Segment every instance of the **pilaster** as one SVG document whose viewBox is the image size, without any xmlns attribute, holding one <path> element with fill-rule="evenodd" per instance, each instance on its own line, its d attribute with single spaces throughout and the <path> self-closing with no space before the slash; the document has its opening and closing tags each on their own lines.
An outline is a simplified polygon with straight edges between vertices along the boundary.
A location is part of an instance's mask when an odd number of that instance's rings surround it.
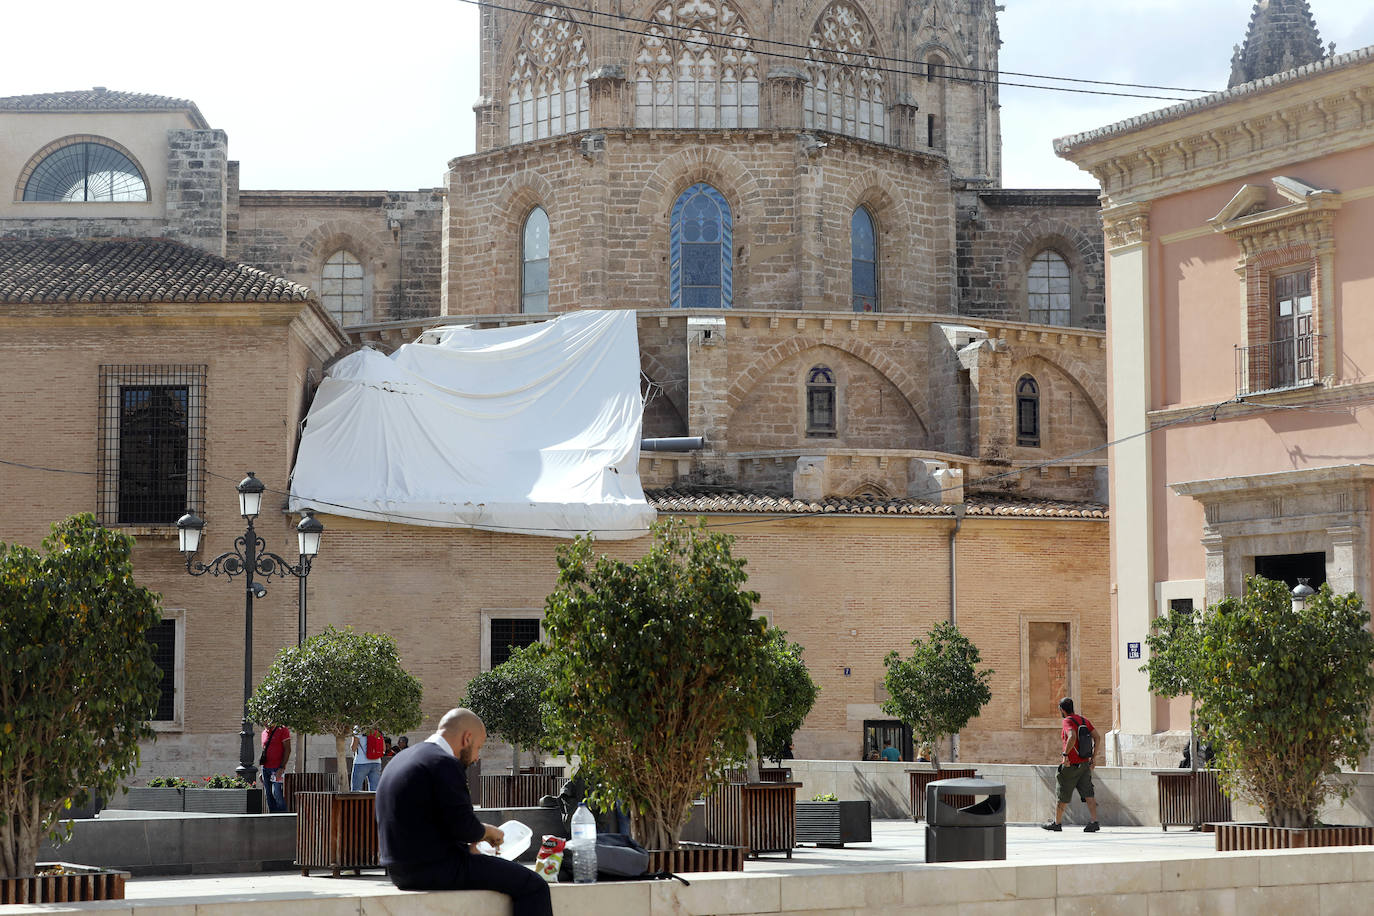
<svg viewBox="0 0 1374 916">
<path fill-rule="evenodd" d="M 766 107 L 764 124 L 774 129 L 787 130 L 801 130 L 804 124 L 803 106 L 805 86 L 810 80 L 800 69 L 790 66 L 781 66 L 769 70 L 766 79 Z"/>
</svg>

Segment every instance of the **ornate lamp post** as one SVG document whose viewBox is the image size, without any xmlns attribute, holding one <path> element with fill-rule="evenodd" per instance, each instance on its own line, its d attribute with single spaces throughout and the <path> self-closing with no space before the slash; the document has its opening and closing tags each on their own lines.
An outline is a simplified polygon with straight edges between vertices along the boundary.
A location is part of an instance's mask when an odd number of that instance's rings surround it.
<svg viewBox="0 0 1374 916">
<path fill-rule="evenodd" d="M 259 513 L 265 486 L 251 471 L 238 485 L 241 514 L 248 524 L 245 534 L 235 540 L 233 550 L 219 555 L 207 563 L 194 560 L 206 522 L 189 512 L 178 520 L 181 552 L 186 555 L 187 573 L 196 576 L 208 574 L 233 578 L 245 575 L 245 635 L 243 715 L 240 737 L 240 766 L 235 770 L 239 777 L 251 783 L 256 782 L 252 737 L 247 707 L 252 690 L 253 601 L 267 593 L 262 582 L 274 576 L 293 576 L 300 580 L 299 638 L 303 640 L 305 623 L 305 586 L 313 557 L 317 555 L 324 526 L 313 517 L 312 510 L 304 510 L 302 521 L 297 525 L 300 559 L 295 567 L 276 554 L 266 551 L 266 545 L 254 530 L 254 520 Z"/>
</svg>

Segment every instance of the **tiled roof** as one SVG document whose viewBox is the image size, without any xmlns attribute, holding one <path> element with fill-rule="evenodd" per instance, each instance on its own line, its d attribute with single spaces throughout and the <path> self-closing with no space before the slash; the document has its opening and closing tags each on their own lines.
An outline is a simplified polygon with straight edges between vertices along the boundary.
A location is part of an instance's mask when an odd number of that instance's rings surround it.
<svg viewBox="0 0 1374 916">
<path fill-rule="evenodd" d="M 196 127 L 205 128 L 209 126 L 194 103 L 188 100 L 148 94 L 112 91 L 101 86 L 92 89 L 6 97 L 0 98 L 0 111 L 64 112 L 117 111 L 185 111 L 191 114 Z"/>
<path fill-rule="evenodd" d="M 718 513 L 824 515 L 950 516 L 954 513 L 951 506 L 904 499 L 865 497 L 810 500 L 730 488 L 678 487 L 645 490 L 646 498 L 657 511 L 671 513 Z M 967 515 L 985 517 L 1001 516 L 1014 517 L 1078 518 L 1104 519 L 1108 517 L 1107 507 L 1103 504 L 971 495 L 967 499 Z"/>
<path fill-rule="evenodd" d="M 254 302 L 305 301 L 312 295 L 306 287 L 165 238 L 91 240 L 59 239 L 28 241 L 0 239 L 0 303 L 199 302 Z"/>
</svg>

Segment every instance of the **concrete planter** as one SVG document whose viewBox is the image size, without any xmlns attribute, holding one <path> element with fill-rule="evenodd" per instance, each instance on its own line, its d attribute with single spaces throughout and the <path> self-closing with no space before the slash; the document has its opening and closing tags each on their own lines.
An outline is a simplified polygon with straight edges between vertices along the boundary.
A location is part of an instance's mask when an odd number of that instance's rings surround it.
<svg viewBox="0 0 1374 916">
<path fill-rule="evenodd" d="M 125 898 L 125 883 L 129 876 L 128 872 L 103 869 L 60 862 L 38 862 L 37 869 L 60 868 L 62 873 L 21 877 L 0 877 L 0 905 L 19 904 L 42 904 L 110 900 L 121 900 Z"/>
<path fill-rule="evenodd" d="M 184 788 L 129 788 L 126 798 L 126 807 L 133 810 L 148 811 L 184 811 Z"/>
<path fill-rule="evenodd" d="M 261 788 L 239 789 L 208 789 L 186 788 L 184 792 L 184 811 L 199 813 L 240 814 L 261 814 L 265 810 L 264 801 L 264 793 Z"/>
<path fill-rule="evenodd" d="M 1216 850 L 1221 851 L 1312 848 L 1323 847 L 1363 845 L 1374 845 L 1374 827 L 1326 825 L 1309 828 L 1294 828 L 1272 827 L 1265 824 L 1231 822 L 1215 824 Z"/>
<path fill-rule="evenodd" d="M 819 847 L 832 848 L 842 848 L 847 843 L 872 842 L 871 815 L 871 803 L 867 800 L 847 800 L 843 801 L 800 801 L 796 803 L 796 842 L 801 843 L 812 843 Z"/>
</svg>

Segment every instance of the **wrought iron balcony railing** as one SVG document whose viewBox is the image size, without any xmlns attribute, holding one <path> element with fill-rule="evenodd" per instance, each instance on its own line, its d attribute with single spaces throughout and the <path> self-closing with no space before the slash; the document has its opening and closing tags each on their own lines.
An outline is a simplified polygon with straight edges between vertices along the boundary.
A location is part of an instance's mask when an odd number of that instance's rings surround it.
<svg viewBox="0 0 1374 916">
<path fill-rule="evenodd" d="M 1276 340 L 1269 343 L 1246 347 L 1235 346 L 1235 372 L 1237 396 L 1310 386 L 1315 383 L 1315 357 L 1323 336 L 1309 334 Z"/>
</svg>

